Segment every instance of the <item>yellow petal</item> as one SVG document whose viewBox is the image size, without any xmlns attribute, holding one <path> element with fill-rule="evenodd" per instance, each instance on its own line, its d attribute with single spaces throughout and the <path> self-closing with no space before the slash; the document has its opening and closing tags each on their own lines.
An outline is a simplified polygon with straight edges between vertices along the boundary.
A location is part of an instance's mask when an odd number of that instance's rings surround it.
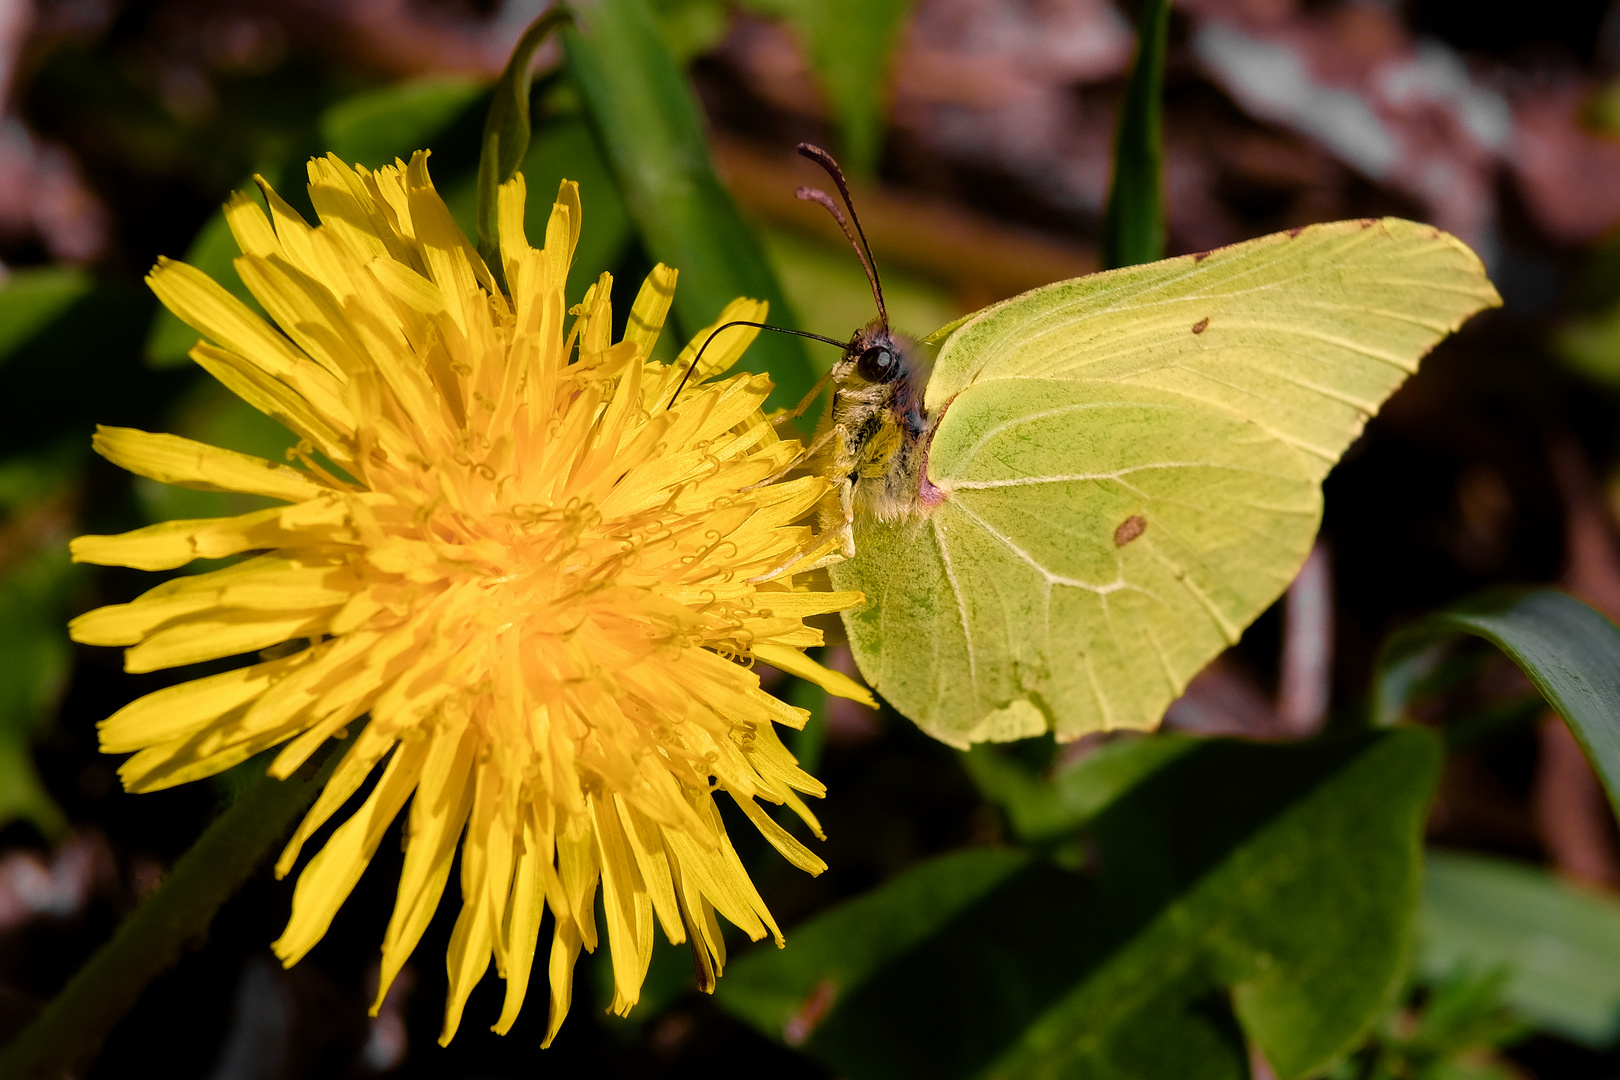
<svg viewBox="0 0 1620 1080">
<path fill-rule="evenodd" d="M 186 682 L 150 693 L 123 707 L 98 725 L 101 751 L 108 753 L 124 753 L 157 743 L 190 735 L 211 723 L 225 713 L 254 700 L 279 679 L 305 662 L 307 657 L 295 655 Z"/>
<path fill-rule="evenodd" d="M 735 321 L 764 322 L 768 313 L 767 301 L 738 298 L 727 305 L 717 320 L 697 333 L 679 355 L 673 367 L 683 373 L 701 350 L 701 361 L 694 370 L 690 382 L 700 383 L 728 371 L 741 357 L 760 332 L 758 328 L 739 326 L 716 333 L 726 323 Z"/>
<path fill-rule="evenodd" d="M 448 878 L 457 842 L 472 805 L 471 767 L 478 740 L 475 728 L 463 720 L 458 724 L 442 723 L 428 740 L 429 750 L 411 809 L 407 849 L 394 909 L 385 935 L 379 978 L 379 987 L 371 1011 L 375 1015 L 394 980 L 432 918 Z"/>
<path fill-rule="evenodd" d="M 575 923 L 571 921 L 559 921 L 555 927 L 549 965 L 549 977 L 551 993 L 550 1010 L 546 1034 L 541 1044 L 542 1050 L 550 1046 L 567 1015 L 571 1002 L 572 981 L 574 968 L 582 942 Z"/>
<path fill-rule="evenodd" d="M 870 691 L 845 674 L 825 667 L 794 648 L 768 643 L 758 643 L 750 649 L 756 658 L 783 671 L 814 683 L 830 693 L 875 708 L 877 704 Z"/>
<path fill-rule="evenodd" d="M 378 782 L 359 810 L 335 831 L 327 843 L 300 875 L 293 896 L 292 914 L 281 936 L 271 946 L 286 967 L 298 961 L 323 937 L 339 907 L 353 889 L 385 833 L 416 786 L 428 749 L 427 739 L 400 744 Z"/>
<path fill-rule="evenodd" d="M 553 854 L 550 845 L 541 846 L 532 806 L 524 816 L 523 841 L 513 879 L 508 918 L 505 922 L 506 992 L 501 1015 L 492 1029 L 499 1034 L 506 1034 L 518 1017 L 530 980 L 544 906 L 542 859 L 548 866 Z"/>
<path fill-rule="evenodd" d="M 281 423 L 296 434 L 309 440 L 333 461 L 344 466 L 352 461 L 350 426 L 341 428 L 327 418 L 332 414 L 318 411 L 298 391 L 268 375 L 262 369 L 230 351 L 199 343 L 188 355 L 228 389 L 254 408 Z M 347 414 L 347 406 L 339 406 L 337 411 Z"/>
<path fill-rule="evenodd" d="M 659 920 L 671 944 L 681 944 L 685 939 L 684 927 L 680 917 L 667 856 L 657 825 L 643 814 L 628 804 L 621 795 L 615 795 L 615 801 L 628 843 Z"/>
<path fill-rule="evenodd" d="M 395 738 L 378 730 L 379 725 L 368 724 L 346 752 L 314 804 L 306 814 L 276 863 L 275 872 L 277 879 L 284 878 L 296 862 L 304 843 L 357 791 L 376 766 L 396 745 Z"/>
<path fill-rule="evenodd" d="M 238 191 L 233 193 L 224 206 L 223 211 L 227 224 L 240 249 L 246 254 L 265 256 L 281 253 L 281 246 L 263 209 L 248 194 Z"/>
<path fill-rule="evenodd" d="M 612 1010 L 623 1017 L 636 1002 L 650 962 L 653 939 L 653 914 L 651 902 L 613 804 L 592 796 L 591 811 L 602 874 L 603 902 L 609 935 L 610 957 L 615 979 L 615 992 Z"/>
<path fill-rule="evenodd" d="M 488 846 L 497 816 L 496 799 L 498 783 L 494 769 L 481 769 L 476 782 L 469 826 L 461 854 L 461 886 L 463 903 L 449 943 L 446 960 L 449 983 L 439 1044 L 447 1047 L 459 1027 L 466 1002 L 472 991 L 489 967 L 494 943 L 495 931 L 485 893 L 491 869 Z M 501 837 L 510 849 L 510 836 L 502 833 Z M 507 882 L 498 883 L 501 892 L 505 893 Z"/>
<path fill-rule="evenodd" d="M 148 433 L 137 429 L 99 426 L 91 444 L 99 455 L 127 470 L 161 482 L 210 491 L 242 492 L 295 502 L 313 498 L 329 490 L 304 472 L 259 458 L 173 435 Z"/>
<path fill-rule="evenodd" d="M 143 673 L 261 650 L 293 639 L 320 636 L 332 609 L 286 613 L 261 613 L 249 611 L 218 612 L 158 631 L 125 653 L 125 670 L 131 673 Z"/>
<path fill-rule="evenodd" d="M 640 349 L 643 360 L 650 357 L 665 321 L 675 293 L 678 271 L 659 262 L 644 281 L 633 304 L 625 330 L 623 340 L 635 343 Z"/>
<path fill-rule="evenodd" d="M 239 300 L 197 268 L 181 262 L 161 258 L 146 280 L 162 302 L 176 315 L 227 351 L 244 357 L 270 375 L 287 380 L 334 419 L 342 414 L 340 386 L 330 373 L 323 370 Z"/>
<path fill-rule="evenodd" d="M 825 862 L 806 848 L 759 807 L 752 798 L 732 792 L 728 792 L 739 807 L 767 840 L 790 862 L 802 870 L 816 877 L 828 868 Z"/>
<path fill-rule="evenodd" d="M 524 228 L 524 215 L 526 199 L 526 180 L 520 170 L 498 188 L 497 211 L 497 228 L 504 271 L 510 284 L 517 275 L 524 259 L 531 250 Z"/>
<path fill-rule="evenodd" d="M 564 211 L 563 223 L 567 226 L 563 238 L 565 245 L 555 252 L 560 261 L 561 276 L 565 278 L 574 257 L 582 227 L 583 218 L 578 183 L 564 179 L 560 183 L 554 206 Z M 548 252 L 553 252 L 551 231 L 548 224 L 546 247 Z M 554 212 L 551 220 L 556 220 L 557 216 Z"/>
</svg>

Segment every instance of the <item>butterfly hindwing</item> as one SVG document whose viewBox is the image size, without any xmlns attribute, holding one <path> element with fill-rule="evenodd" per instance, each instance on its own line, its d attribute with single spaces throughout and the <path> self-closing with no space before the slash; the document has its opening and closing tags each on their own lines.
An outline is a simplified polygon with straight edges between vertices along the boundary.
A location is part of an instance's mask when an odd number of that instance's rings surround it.
<svg viewBox="0 0 1620 1080">
<path fill-rule="evenodd" d="M 1427 226 L 1390 220 L 1338 223 L 1265 238 L 1215 252 L 1058 283 L 992 307 L 965 322 L 944 340 L 926 396 L 936 422 L 927 475 L 947 496 L 938 506 L 898 525 L 856 520 L 856 558 L 832 569 L 837 587 L 865 590 L 869 604 L 845 618 L 858 664 L 878 691 L 930 733 L 952 743 L 1021 737 L 1052 728 L 1061 739 L 1108 728 L 1152 728 L 1188 681 L 1284 590 L 1308 552 L 1320 519 L 1320 480 L 1367 420 L 1437 341 L 1479 308 L 1499 302 L 1475 256 L 1456 240 Z"/>
</svg>

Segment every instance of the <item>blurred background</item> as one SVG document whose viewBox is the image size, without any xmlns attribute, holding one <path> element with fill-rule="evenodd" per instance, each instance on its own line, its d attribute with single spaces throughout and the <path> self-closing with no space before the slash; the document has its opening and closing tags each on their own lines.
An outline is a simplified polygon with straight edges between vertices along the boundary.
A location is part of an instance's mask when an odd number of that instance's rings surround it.
<svg viewBox="0 0 1620 1080">
<path fill-rule="evenodd" d="M 116 650 L 71 647 L 62 628 L 70 616 L 150 587 L 140 572 L 70 566 L 69 536 L 251 509 L 246 500 L 137 481 L 88 453 L 95 422 L 166 430 L 277 458 L 292 438 L 209 381 L 185 356 L 196 335 L 159 310 L 141 278 L 158 256 L 186 257 L 237 288 L 218 205 L 257 172 L 299 206 L 303 160 L 326 151 L 373 166 L 430 146 L 434 178 L 469 232 L 486 89 L 542 0 L 0 0 L 0 1041 L 20 1028 L 153 886 L 229 795 L 233 779 L 128 797 L 96 747 L 95 722 L 174 675 L 126 676 Z M 1296 587 L 1174 705 L 1168 724 L 1195 733 L 1297 739 L 1363 707 L 1379 642 L 1402 622 L 1492 583 L 1555 583 L 1620 618 L 1620 3 L 1615 0 L 1179 0 L 1171 24 L 1164 127 L 1169 252 L 1192 252 L 1311 222 L 1389 213 L 1439 224 L 1478 250 L 1507 301 L 1438 349 L 1329 478 L 1323 540 Z M 823 182 L 791 149 L 802 138 L 832 147 L 851 174 L 897 324 L 918 334 L 1023 289 L 1095 270 L 1117 104 L 1133 52 L 1135 9 L 1124 0 L 653 0 L 662 31 L 706 111 L 715 163 L 782 282 L 788 324 L 840 338 L 873 314 L 861 268 L 819 208 L 792 198 L 796 184 Z M 607 965 L 583 959 L 574 1011 L 553 1049 L 540 1054 L 543 994 L 505 1039 L 471 1020 L 497 1011 L 494 976 L 473 996 L 468 1023 L 449 1050 L 436 1047 L 453 905 L 446 905 L 377 1019 L 365 1014 L 400 857 L 388 842 L 330 932 L 304 963 L 283 972 L 266 947 L 286 918 L 292 886 L 260 873 L 113 1033 L 83 1075 L 110 1078 L 146 1068 L 220 1080 L 387 1075 L 833 1076 L 692 991 L 685 951 L 660 946 L 643 1002 L 627 1021 L 607 1016 Z M 1423 707 L 1451 727 L 1454 750 L 1429 821 L 1432 859 L 1411 998 L 1373 1038 L 1400 1045 L 1462 961 L 1497 975 L 1471 987 L 1474 1024 L 1445 1051 L 1495 1077 L 1620 1076 L 1620 836 L 1582 754 L 1512 666 L 1481 652 Z M 942 851 L 1002 843 L 1010 826 L 985 768 L 919 734 L 899 716 L 821 702 L 784 679 L 775 687 L 817 711 L 795 750 L 826 783 L 827 875 L 807 880 L 749 835 L 744 856 L 784 928 Z M 565 176 L 581 181 L 586 219 L 570 300 L 603 268 L 632 291 L 650 263 L 554 45 L 542 51 L 527 172 L 534 206 Z M 1032 769 L 1062 768 L 1096 749 L 1088 741 L 1018 749 Z"/>
</svg>

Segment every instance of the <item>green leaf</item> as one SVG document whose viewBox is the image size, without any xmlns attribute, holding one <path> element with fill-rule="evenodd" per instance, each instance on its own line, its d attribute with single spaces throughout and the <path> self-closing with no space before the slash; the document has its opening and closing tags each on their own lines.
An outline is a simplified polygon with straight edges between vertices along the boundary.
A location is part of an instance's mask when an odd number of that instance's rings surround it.
<svg viewBox="0 0 1620 1080">
<path fill-rule="evenodd" d="M 46 722 L 54 715 L 70 666 L 71 649 L 65 629 L 68 591 L 77 575 L 64 547 L 56 543 L 7 568 L 0 580 L 0 827 L 20 819 L 31 822 L 47 839 L 59 839 L 68 829 L 68 820 L 44 786 L 33 763 L 31 747 Z"/>
<path fill-rule="evenodd" d="M 1145 738 L 1124 738 L 1098 748 L 1076 764 L 1044 779 L 996 744 L 979 744 L 960 754 L 962 764 L 982 794 L 1005 813 L 1014 832 L 1026 843 L 1044 843 L 1056 840 L 1088 822 L 1131 787 L 1170 762 L 1200 745 L 1200 739 L 1171 732 L 1162 732 Z"/>
<path fill-rule="evenodd" d="M 681 271 L 672 311 L 680 332 L 688 338 L 716 318 L 724 305 L 740 295 L 768 301 L 773 324 L 796 329 L 796 321 L 761 249 L 714 170 L 704 134 L 702 116 L 691 91 L 669 53 L 645 0 L 597 0 L 575 8 L 581 25 L 563 31 L 569 70 L 578 84 L 621 191 L 650 256 Z M 794 404 L 815 381 L 802 342 L 786 335 L 761 334 L 740 365 L 749 370 L 769 373 L 777 385 L 769 405 Z"/>
<path fill-rule="evenodd" d="M 497 227 L 497 202 L 499 186 L 515 174 L 525 159 L 531 136 L 530 112 L 531 64 L 535 51 L 552 32 L 573 19 L 572 13 L 560 3 L 535 19 L 521 37 L 496 85 L 483 130 L 478 170 L 477 233 L 479 253 L 504 292 L 506 288 Z"/>
<path fill-rule="evenodd" d="M 801 1038 L 806 1049 L 855 1080 L 994 1076 L 1198 1080 L 1248 1076 L 1244 1035 L 1261 1049 L 1281 1080 L 1316 1072 L 1357 1043 L 1400 986 L 1420 884 L 1420 832 L 1441 759 L 1438 740 L 1431 732 L 1412 728 L 1307 744 L 1271 745 L 1206 740 L 1155 770 L 1094 818 L 1100 870 L 1076 875 L 1015 851 L 969 851 L 932 861 L 792 931 L 787 950 L 755 949 L 730 966 L 717 994 L 720 1004 L 775 1038 Z"/>
<path fill-rule="evenodd" d="M 1500 991 L 1503 1002 L 1525 1019 L 1545 1029 L 1596 1049 L 1611 1048 L 1620 1037 L 1620 903 L 1602 894 L 1573 886 L 1536 867 L 1482 856 L 1431 851 L 1426 868 L 1418 968 L 1423 977 L 1440 981 L 1460 970 L 1506 969 L 1507 977 Z"/>
<path fill-rule="evenodd" d="M 1163 258 L 1165 241 L 1164 204 L 1162 185 L 1162 87 L 1171 0 L 1142 0 L 1135 57 L 1121 108 L 1116 134 L 1113 178 L 1104 218 L 1103 259 L 1105 269 L 1151 262 Z"/>
<path fill-rule="evenodd" d="M 53 266 L 12 271 L 0 286 L 0 365 L 9 359 L 13 353 L 36 337 L 89 293 L 95 284 L 89 274 L 77 267 Z"/>
<path fill-rule="evenodd" d="M 720 0 L 651 0 L 651 7 L 667 47 L 678 65 L 683 67 L 721 42 L 730 30 L 731 16 L 727 4 Z"/>
<path fill-rule="evenodd" d="M 745 0 L 742 5 L 760 14 L 785 21 L 801 38 L 810 63 L 829 105 L 839 136 L 839 156 L 846 171 L 860 177 L 875 173 L 881 148 L 886 95 L 894 49 L 912 5 L 910 0 Z"/>
<path fill-rule="evenodd" d="M 1429 617 L 1397 633 L 1386 643 L 1378 670 L 1373 713 L 1376 722 L 1387 723 L 1401 715 L 1422 658 L 1435 643 L 1459 636 L 1477 636 L 1495 645 L 1525 673 L 1549 705 L 1563 717 L 1605 786 L 1612 806 L 1620 816 L 1620 630 L 1602 614 L 1566 594 L 1550 590 L 1487 593 Z"/>
</svg>

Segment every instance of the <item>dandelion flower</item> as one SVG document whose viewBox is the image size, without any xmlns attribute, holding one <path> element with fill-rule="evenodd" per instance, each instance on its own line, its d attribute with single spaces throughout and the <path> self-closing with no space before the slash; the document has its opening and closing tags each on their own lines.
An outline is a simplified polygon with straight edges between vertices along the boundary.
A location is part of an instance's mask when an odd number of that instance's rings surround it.
<svg viewBox="0 0 1620 1080">
<path fill-rule="evenodd" d="M 319 942 L 394 819 L 410 803 L 405 861 L 382 951 L 379 1003 L 436 911 L 459 845 L 461 908 L 448 951 L 449 991 L 441 1043 L 454 1036 L 467 997 L 493 960 L 507 987 L 498 1033 L 512 1026 L 525 996 L 546 910 L 551 912 L 549 1044 L 567 1013 L 577 952 L 598 945 L 595 893 L 600 882 L 619 1014 L 636 1003 L 658 924 L 671 942 L 689 941 L 706 990 L 726 959 L 717 911 L 754 939 L 782 936 L 734 851 L 715 798 L 721 791 L 790 862 L 814 874 L 824 866 L 757 804 L 785 804 L 821 835 L 800 795 L 824 793 L 779 741 L 774 725 L 802 726 L 806 715 L 763 692 L 750 664 L 759 659 L 847 697 L 867 698 L 859 685 L 803 656 L 821 637 L 803 619 L 858 604 L 860 595 L 812 590 L 803 571 L 835 544 L 803 523 L 826 489 L 819 477 L 765 484 L 797 454 L 760 412 L 771 383 L 762 376 L 726 375 L 754 331 L 726 330 L 673 406 L 670 400 L 695 347 L 670 367 L 648 359 L 673 296 L 675 271 L 656 267 L 635 300 L 622 341 L 612 342 L 608 274 L 570 311 L 563 292 L 581 221 L 577 186 L 563 182 L 540 249 L 524 237 L 522 177 L 499 190 L 499 233 L 508 298 L 448 215 L 419 152 L 408 165 L 353 170 L 331 156 L 308 166 L 315 228 L 262 183 L 269 214 L 241 195 L 226 206 L 242 279 L 275 323 L 273 327 L 196 268 L 163 259 L 147 279 L 164 304 L 206 337 L 190 355 L 230 389 L 299 437 L 284 465 L 166 434 L 102 427 L 94 448 L 126 470 L 169 484 L 266 496 L 283 504 L 231 518 L 177 521 L 72 543 L 77 561 L 159 570 L 235 555 L 240 562 L 161 584 L 132 602 L 93 610 L 71 624 L 76 641 L 125 647 L 131 673 L 258 653 L 258 662 L 147 694 L 101 723 L 102 750 L 133 754 L 119 770 L 128 791 L 147 792 L 212 775 L 278 745 L 269 773 L 284 778 L 353 724 L 359 730 L 276 866 L 285 876 L 308 839 L 370 781 L 369 794 L 299 874 L 289 923 L 273 948 L 289 966 Z M 740 299 L 722 317 L 760 319 L 764 305 Z"/>
</svg>

